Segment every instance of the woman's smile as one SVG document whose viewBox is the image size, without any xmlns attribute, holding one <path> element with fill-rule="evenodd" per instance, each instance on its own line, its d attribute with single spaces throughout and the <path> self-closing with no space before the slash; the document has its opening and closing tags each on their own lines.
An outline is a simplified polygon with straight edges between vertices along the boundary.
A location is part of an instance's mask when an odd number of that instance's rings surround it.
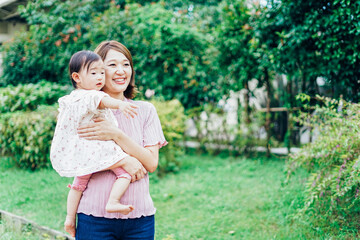
<svg viewBox="0 0 360 240">
<path fill-rule="evenodd" d="M 121 85 L 126 83 L 126 79 L 123 77 L 122 78 L 118 78 L 112 79 L 117 83 L 115 84 L 120 84 Z"/>
</svg>

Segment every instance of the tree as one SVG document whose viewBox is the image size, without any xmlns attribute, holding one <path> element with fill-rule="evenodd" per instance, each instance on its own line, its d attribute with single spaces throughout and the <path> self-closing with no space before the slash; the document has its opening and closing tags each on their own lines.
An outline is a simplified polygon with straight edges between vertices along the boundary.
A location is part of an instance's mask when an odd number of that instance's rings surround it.
<svg viewBox="0 0 360 240">
<path fill-rule="evenodd" d="M 122 42 L 129 48 L 133 55 L 136 73 L 136 80 L 139 85 L 142 92 L 148 89 L 153 89 L 157 95 L 162 97 L 167 100 L 175 98 L 179 99 L 186 109 L 196 106 L 202 105 L 205 101 L 214 101 L 219 97 L 218 73 L 213 70 L 211 63 L 211 55 L 209 55 L 210 42 L 202 32 L 199 32 L 196 26 L 189 26 L 185 15 L 175 15 L 173 11 L 169 11 L 160 3 L 142 6 L 137 4 L 126 5 L 124 12 L 118 9 L 113 7 L 103 13 L 98 20 L 98 23 L 89 34 L 90 41 L 97 41 L 109 39 L 113 39 Z"/>
<path fill-rule="evenodd" d="M 253 45 L 254 35 L 254 30 L 250 23 L 251 15 L 250 9 L 246 5 L 246 1 L 240 0 L 242 1 L 225 1 L 222 10 L 222 23 L 218 28 L 218 39 L 217 43 L 220 54 L 218 55 L 219 69 L 222 70 L 223 80 L 223 89 L 225 94 L 229 95 L 230 91 L 238 91 L 244 88 L 246 89 L 245 100 L 246 123 L 250 123 L 249 91 L 248 82 L 257 76 L 258 66 L 255 54 L 256 50 Z"/>
<path fill-rule="evenodd" d="M 324 77 L 329 85 L 330 83 L 333 89 L 332 96 L 337 97 L 343 93 L 345 98 L 357 101 L 360 99 L 360 85 L 359 81 L 360 75 L 360 58 L 357 52 L 360 47 L 358 25 L 360 22 L 360 3 L 357 1 L 337 0 L 307 1 L 297 0 L 284 0 L 275 4 L 269 4 L 269 9 L 267 12 L 268 19 L 263 23 L 262 32 L 266 35 L 275 40 L 270 46 L 280 53 L 276 55 L 277 64 L 277 68 L 280 73 L 285 73 L 291 76 L 300 76 L 302 82 L 301 91 L 313 95 L 319 92 L 316 80 L 319 77 Z"/>
<path fill-rule="evenodd" d="M 91 28 L 90 21 L 96 13 L 93 13 L 93 7 L 89 1 L 69 1 L 59 2 L 54 0 L 50 1 L 39 0 L 41 1 L 29 2 L 27 6 L 21 9 L 21 14 L 27 21 L 30 26 L 29 31 L 17 36 L 11 41 L 5 44 L 2 49 L 4 56 L 3 67 L 4 71 L 1 80 L 1 85 L 6 85 L 10 84 L 15 85 L 22 83 L 36 83 L 43 79 L 51 82 L 70 83 L 67 73 L 67 65 L 72 54 L 79 50 L 88 49 L 90 44 L 84 34 Z"/>
</svg>

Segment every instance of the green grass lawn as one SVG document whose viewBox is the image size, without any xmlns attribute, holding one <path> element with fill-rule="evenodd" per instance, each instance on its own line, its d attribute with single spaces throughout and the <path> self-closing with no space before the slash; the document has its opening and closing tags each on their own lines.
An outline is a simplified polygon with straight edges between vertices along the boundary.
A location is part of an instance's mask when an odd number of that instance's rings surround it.
<svg viewBox="0 0 360 240">
<path fill-rule="evenodd" d="M 284 160 L 275 158 L 269 160 L 260 157 L 251 159 L 192 155 L 185 155 L 182 159 L 182 167 L 180 172 L 176 174 L 169 174 L 162 178 L 151 175 L 151 193 L 157 209 L 156 218 L 156 239 L 292 239 L 342 239 L 312 227 L 310 222 L 305 220 L 293 220 L 289 217 L 296 212 L 296 208 L 302 203 L 303 193 L 303 186 L 307 173 L 301 172 L 294 176 L 290 184 L 286 185 L 282 184 L 285 178 L 284 170 Z M 66 201 L 68 190 L 66 186 L 72 180 L 59 177 L 54 170 L 48 169 L 32 172 L 16 169 L 8 159 L 2 158 L 0 166 L 0 209 L 25 217 L 39 224 L 62 231 Z M 345 235 L 341 237 L 350 237 Z"/>
</svg>

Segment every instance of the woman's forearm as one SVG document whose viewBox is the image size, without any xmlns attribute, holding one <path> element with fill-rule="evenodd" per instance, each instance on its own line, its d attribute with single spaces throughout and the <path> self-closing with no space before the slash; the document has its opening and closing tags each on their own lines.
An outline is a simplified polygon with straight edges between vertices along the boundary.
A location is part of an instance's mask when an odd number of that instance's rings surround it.
<svg viewBox="0 0 360 240">
<path fill-rule="evenodd" d="M 155 171 L 158 165 L 159 151 L 159 146 L 157 145 L 146 147 L 145 148 L 139 145 L 135 142 L 129 137 L 121 131 L 117 131 L 117 132 L 113 138 L 113 139 L 125 152 L 139 160 L 143 165 L 147 171 L 151 172 Z"/>
<path fill-rule="evenodd" d="M 118 128 L 109 122 L 101 118 L 97 118 L 99 119 L 94 119 L 94 123 L 87 124 L 78 128 L 78 133 L 79 137 L 84 138 L 88 140 L 112 140 L 116 142 L 125 152 L 139 160 L 146 170 L 150 172 L 154 172 L 158 166 L 159 150 L 159 146 L 157 145 L 146 147 L 145 148 L 141 146 L 135 142 Z"/>
</svg>

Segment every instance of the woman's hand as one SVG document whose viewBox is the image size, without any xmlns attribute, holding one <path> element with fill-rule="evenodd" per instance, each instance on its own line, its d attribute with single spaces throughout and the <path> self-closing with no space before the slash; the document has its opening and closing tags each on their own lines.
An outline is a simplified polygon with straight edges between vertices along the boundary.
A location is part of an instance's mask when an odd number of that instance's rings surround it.
<svg viewBox="0 0 360 240">
<path fill-rule="evenodd" d="M 113 140 L 115 136 L 116 133 L 119 133 L 120 129 L 115 126 L 109 121 L 103 118 L 95 118 L 97 119 L 93 119 L 94 123 L 90 123 L 79 127 L 77 132 L 80 138 L 83 138 L 89 140 L 101 140 L 105 141 L 108 140 Z"/>
<path fill-rule="evenodd" d="M 131 175 L 132 178 L 131 181 L 132 182 L 139 180 L 143 178 L 147 172 L 145 168 L 143 166 L 136 158 L 132 157 L 127 157 L 120 161 L 120 163 L 122 168 Z"/>
<path fill-rule="evenodd" d="M 78 133 L 79 137 L 89 140 L 114 140 L 118 134 L 120 134 L 122 131 L 111 123 L 111 122 L 102 118 L 97 118 L 92 120 L 95 122 L 80 126 L 78 129 Z M 143 165 L 135 158 L 131 157 L 127 157 L 120 161 L 121 167 L 130 174 L 132 178 L 131 182 L 139 180 L 143 178 L 147 172 Z"/>
</svg>

